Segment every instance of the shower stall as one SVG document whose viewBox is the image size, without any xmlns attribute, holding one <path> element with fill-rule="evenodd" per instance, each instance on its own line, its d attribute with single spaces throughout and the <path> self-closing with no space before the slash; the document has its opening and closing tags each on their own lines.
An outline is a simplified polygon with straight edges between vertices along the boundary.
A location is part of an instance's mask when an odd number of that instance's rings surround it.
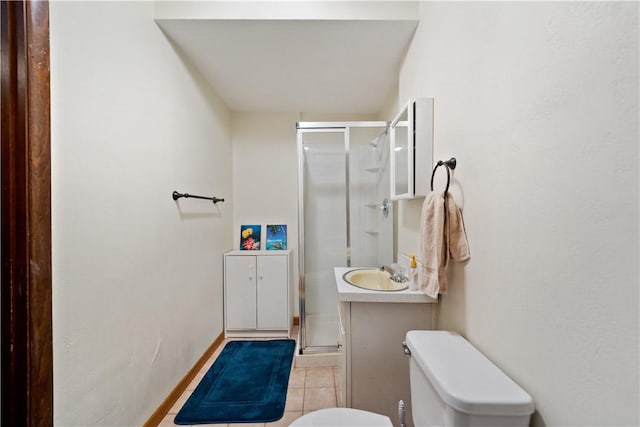
<svg viewBox="0 0 640 427">
<path fill-rule="evenodd" d="M 334 271 L 334 267 L 368 267 L 391 263 L 393 259 L 393 208 L 390 202 L 388 122 L 379 121 L 366 122 L 297 122 L 299 203 L 300 341 L 301 354 L 337 350 L 339 335 L 338 301 Z"/>
</svg>

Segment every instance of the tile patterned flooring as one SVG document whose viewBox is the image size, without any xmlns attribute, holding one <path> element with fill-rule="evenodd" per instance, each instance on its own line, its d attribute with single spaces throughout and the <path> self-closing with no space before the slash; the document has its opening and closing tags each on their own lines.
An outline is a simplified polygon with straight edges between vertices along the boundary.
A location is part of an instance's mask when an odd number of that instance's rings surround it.
<svg viewBox="0 0 640 427">
<path fill-rule="evenodd" d="M 275 422 L 263 424 L 211 424 L 211 426 L 224 427 L 274 427 L 287 426 L 296 419 L 304 414 L 318 409 L 341 406 L 341 398 L 338 387 L 339 381 L 339 372 L 337 367 L 309 367 L 305 368 L 293 367 L 289 381 L 284 417 Z M 175 426 L 173 420 L 178 412 L 215 360 L 230 339 L 225 339 L 173 406 L 158 427 Z M 292 335 L 297 336 L 297 327 Z M 202 424 L 198 426 L 207 426 Z"/>
</svg>

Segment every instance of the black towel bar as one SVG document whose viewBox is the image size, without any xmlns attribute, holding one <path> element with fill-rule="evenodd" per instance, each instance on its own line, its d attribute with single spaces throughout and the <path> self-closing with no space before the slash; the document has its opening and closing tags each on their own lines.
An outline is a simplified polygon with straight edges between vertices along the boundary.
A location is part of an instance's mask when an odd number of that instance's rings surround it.
<svg viewBox="0 0 640 427">
<path fill-rule="evenodd" d="M 176 191 L 175 190 L 172 194 L 173 201 L 183 197 L 186 198 L 195 198 L 207 200 L 210 200 L 215 204 L 219 202 L 224 202 L 224 199 L 218 198 L 214 196 L 215 197 L 207 197 L 195 195 L 193 195 L 186 193 L 180 193 Z"/>
<path fill-rule="evenodd" d="M 436 171 L 439 167 L 444 165 L 446 169 L 447 173 L 447 183 L 444 192 L 445 197 L 449 189 L 450 181 L 450 170 L 454 170 L 457 166 L 457 162 L 456 158 L 452 157 L 452 158 L 446 161 L 439 160 L 433 170 L 431 178 L 431 191 L 434 191 L 433 184 L 434 178 Z"/>
</svg>

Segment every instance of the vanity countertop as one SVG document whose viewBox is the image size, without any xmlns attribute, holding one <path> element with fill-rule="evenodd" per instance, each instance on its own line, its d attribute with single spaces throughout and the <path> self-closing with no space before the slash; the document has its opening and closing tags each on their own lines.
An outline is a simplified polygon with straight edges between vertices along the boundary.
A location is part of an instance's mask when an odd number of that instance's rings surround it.
<svg viewBox="0 0 640 427">
<path fill-rule="evenodd" d="M 380 302 L 403 303 L 437 303 L 437 300 L 429 297 L 421 291 L 412 291 L 408 290 L 384 292 L 385 291 L 374 291 L 353 286 L 343 280 L 343 275 L 347 272 L 356 268 L 351 267 L 335 267 L 335 277 L 339 300 L 341 302 Z"/>
</svg>

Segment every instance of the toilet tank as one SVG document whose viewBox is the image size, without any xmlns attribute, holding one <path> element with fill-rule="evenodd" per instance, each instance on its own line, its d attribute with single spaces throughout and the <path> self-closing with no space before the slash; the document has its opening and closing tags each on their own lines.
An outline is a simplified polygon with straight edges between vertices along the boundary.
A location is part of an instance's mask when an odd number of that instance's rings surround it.
<svg viewBox="0 0 640 427">
<path fill-rule="evenodd" d="M 528 426 L 530 417 L 534 410 L 534 404 L 531 396 L 505 374 L 459 334 L 446 331 L 409 331 L 406 335 L 406 344 L 411 353 L 410 362 L 410 375 L 412 415 L 415 426 L 459 426 L 463 427 L 486 426 Z"/>
</svg>

